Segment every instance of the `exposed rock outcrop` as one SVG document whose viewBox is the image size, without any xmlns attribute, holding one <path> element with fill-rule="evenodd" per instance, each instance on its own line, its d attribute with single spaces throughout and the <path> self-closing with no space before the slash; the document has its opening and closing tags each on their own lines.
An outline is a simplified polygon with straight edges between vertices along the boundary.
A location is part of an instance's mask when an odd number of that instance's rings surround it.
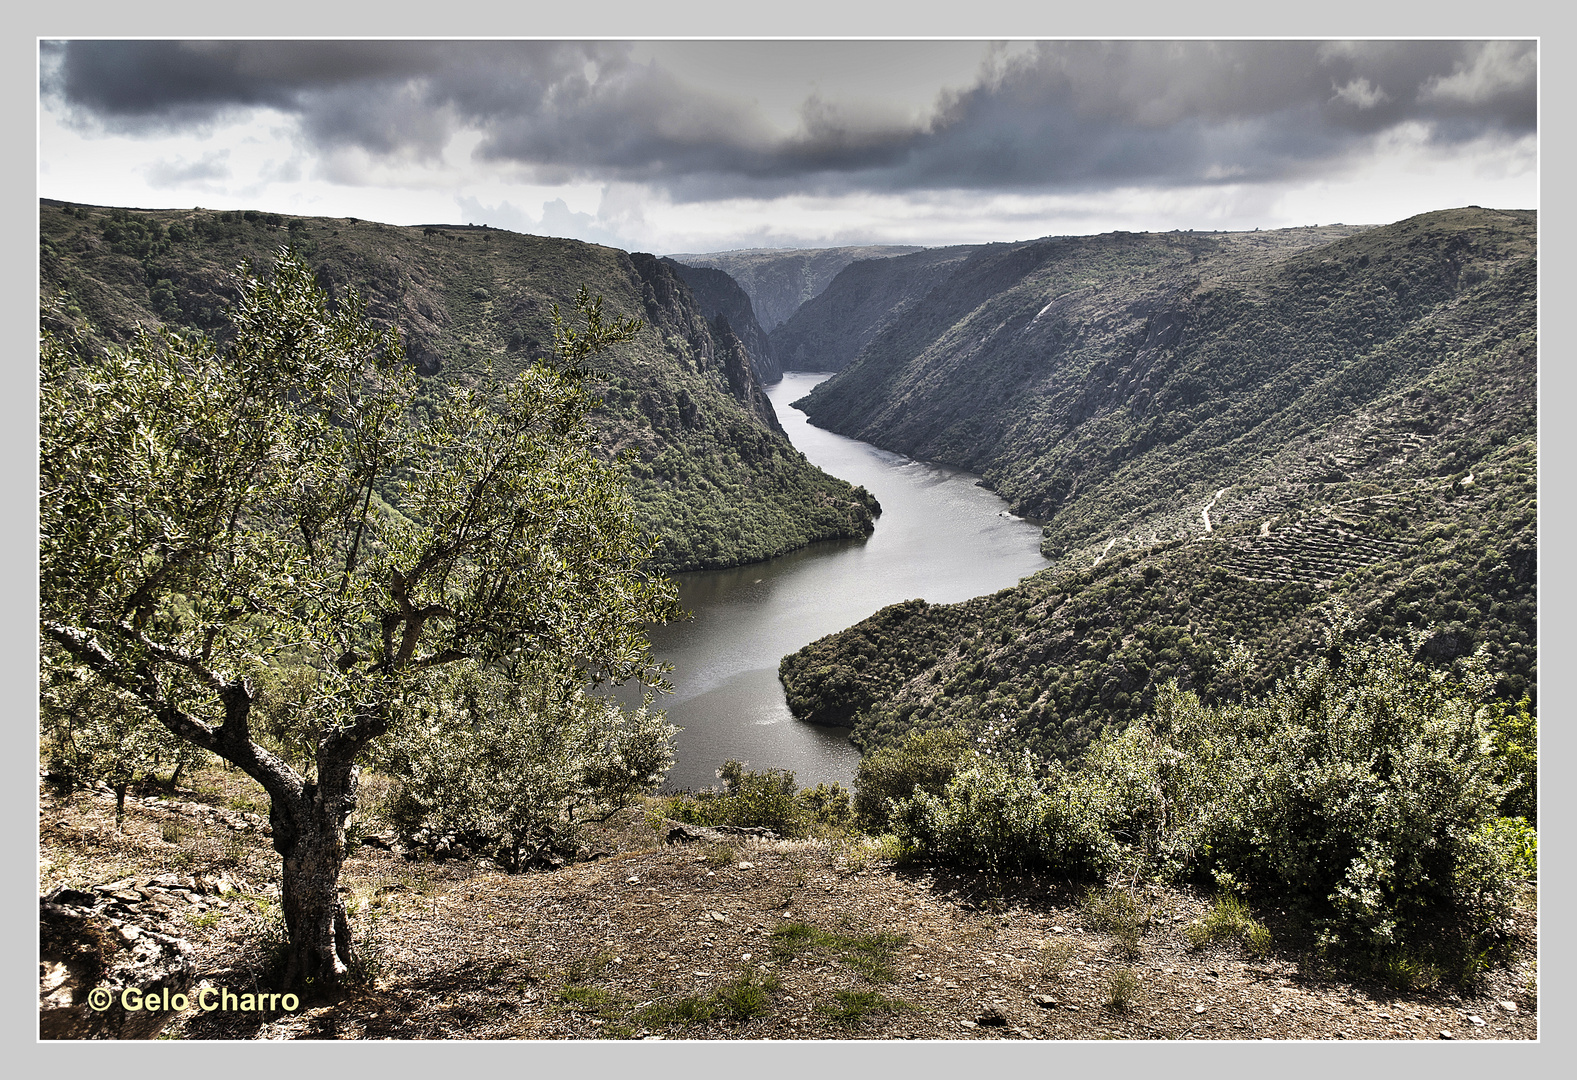
<svg viewBox="0 0 1577 1080">
<path fill-rule="evenodd" d="M 60 889 L 40 900 L 40 945 L 39 1034 L 42 1039 L 151 1039 L 177 1014 L 163 1007 L 165 996 L 186 995 L 192 990 L 194 975 L 191 944 L 173 934 L 156 909 L 155 890 L 134 888 L 130 881 L 92 891 Z M 157 997 L 159 1008 L 129 1007 L 126 997 L 140 1005 L 143 997 Z"/>
<path fill-rule="evenodd" d="M 690 266 L 664 258 L 662 262 L 670 264 L 690 288 L 704 315 L 715 322 L 719 317 L 724 317 L 749 354 L 756 377 L 762 384 L 773 384 L 781 378 L 782 370 L 773 355 L 767 333 L 761 326 L 754 311 L 751 300 L 744 290 L 723 270 L 706 267 Z"/>
</svg>

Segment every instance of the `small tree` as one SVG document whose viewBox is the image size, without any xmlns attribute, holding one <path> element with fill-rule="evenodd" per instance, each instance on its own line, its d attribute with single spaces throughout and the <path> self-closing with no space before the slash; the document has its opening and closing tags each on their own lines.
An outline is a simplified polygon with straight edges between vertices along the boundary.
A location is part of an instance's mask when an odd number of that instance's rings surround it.
<svg viewBox="0 0 1577 1080">
<path fill-rule="evenodd" d="M 638 331 L 638 321 L 603 321 L 600 300 L 578 295 L 583 330 L 557 325 L 558 366 L 536 363 L 516 378 L 453 388 L 426 425 L 411 420 L 416 383 L 395 331 L 377 331 L 354 294 L 332 307 L 302 259 L 282 251 L 271 280 L 243 269 L 232 342 L 223 347 L 204 337 L 141 333 L 130 345 L 87 359 L 45 331 L 40 356 L 40 628 L 47 643 L 180 737 L 237 765 L 268 791 L 274 846 L 283 857 L 282 906 L 291 944 L 285 978 L 293 984 L 335 985 L 352 961 L 352 938 L 337 888 L 346 820 L 357 803 L 358 762 L 412 702 L 444 690 L 433 674 L 450 664 L 494 671 L 538 659 L 586 685 L 633 680 L 661 687 L 644 629 L 677 613 L 673 585 L 642 570 L 650 546 L 637 533 L 621 470 L 598 459 L 587 416 L 594 403 L 585 386 L 591 356 Z M 308 687 L 285 716 L 302 765 L 295 768 L 253 732 L 259 688 L 285 666 Z"/>
<path fill-rule="evenodd" d="M 184 771 L 197 767 L 206 753 L 167 730 L 137 701 L 106 686 L 84 669 L 77 668 L 57 649 L 47 649 L 40 708 L 50 742 L 52 768 L 61 772 L 69 782 L 100 781 L 107 784 L 116 797 L 116 824 L 123 828 L 126 794 L 132 786 L 155 778 L 162 769 L 170 769 L 167 784 L 173 791 Z"/>
<path fill-rule="evenodd" d="M 649 702 L 628 714 L 619 704 L 587 692 L 570 665 L 547 666 L 539 661 L 527 670 L 498 671 L 467 664 L 434 672 L 402 713 L 401 721 L 380 750 L 380 766 L 398 780 L 394 803 L 404 824 L 452 833 L 474 845 L 490 848 L 512 873 L 575 843 L 579 823 L 606 819 L 663 778 L 673 761 L 672 738 L 676 731 Z"/>
</svg>

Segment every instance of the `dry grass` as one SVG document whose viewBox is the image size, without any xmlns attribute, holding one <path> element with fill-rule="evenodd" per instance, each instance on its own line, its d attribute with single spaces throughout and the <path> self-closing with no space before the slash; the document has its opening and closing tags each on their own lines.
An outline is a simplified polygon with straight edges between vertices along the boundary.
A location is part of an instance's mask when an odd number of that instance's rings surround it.
<svg viewBox="0 0 1577 1080">
<path fill-rule="evenodd" d="M 342 877 L 370 979 L 337 1001 L 316 1003 L 289 1017 L 183 1014 L 167 1031 L 175 1038 L 636 1038 L 646 1033 L 691 1039 L 1226 1038 L 1409 1038 L 1448 1026 L 1459 1037 L 1536 1038 L 1538 999 L 1528 983 L 1536 934 L 1529 915 L 1515 968 L 1486 977 L 1478 1000 L 1452 1001 L 1432 990 L 1337 1014 L 1334 1003 L 1368 999 L 1359 987 L 1302 980 L 1295 959 L 1229 963 L 1190 949 L 1185 928 L 1209 909 L 1189 894 L 1159 890 L 1146 903 L 1142 956 L 1115 968 L 1105 959 L 1119 936 L 1094 924 L 1121 929 L 1135 913 L 1098 895 L 1086 904 L 1043 882 L 992 881 L 894 865 L 875 855 L 852 873 L 847 842 L 743 840 L 714 864 L 693 847 L 664 847 L 639 809 L 610 822 L 593 845 L 609 855 L 548 873 L 505 875 L 465 862 L 410 862 L 369 846 L 351 852 Z M 268 920 L 280 863 L 266 836 L 227 829 L 191 809 L 226 808 L 256 788 L 239 772 L 209 768 L 174 804 L 130 801 L 124 831 L 114 829 L 112 798 L 85 792 L 65 800 L 41 787 L 40 893 L 63 883 L 81 887 L 167 872 L 224 869 L 244 881 L 247 894 L 182 920 L 202 977 L 224 986 L 265 979 Z M 963 1027 L 988 1007 L 1001 1009 L 1008 1027 Z M 1462 1029 L 1459 1007 L 1489 1018 L 1485 1028 Z M 1221 1005 L 1202 1018 L 1191 1007 L 1205 996 Z M 1495 1013 L 1494 1000 L 1516 1000 L 1518 1014 Z M 181 843 L 166 843 L 164 825 L 178 822 Z M 1054 992 L 1055 1009 L 1031 1000 Z"/>
</svg>

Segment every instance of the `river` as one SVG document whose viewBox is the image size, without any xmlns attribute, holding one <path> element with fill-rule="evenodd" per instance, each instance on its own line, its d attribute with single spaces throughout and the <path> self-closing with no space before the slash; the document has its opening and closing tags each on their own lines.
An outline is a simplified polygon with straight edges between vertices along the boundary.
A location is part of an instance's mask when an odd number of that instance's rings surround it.
<svg viewBox="0 0 1577 1080">
<path fill-rule="evenodd" d="M 849 626 L 887 605 L 916 597 L 945 604 L 997 591 L 1048 565 L 1039 553 L 1040 527 L 1008 514 L 1005 502 L 976 484 L 977 476 L 954 469 L 917 461 L 810 426 L 805 414 L 790 406 L 829 374 L 790 372 L 766 391 L 789 438 L 817 467 L 874 493 L 883 508 L 872 535 L 863 541 L 826 541 L 765 563 L 677 575 L 681 603 L 695 618 L 655 629 L 651 637 L 657 656 L 673 665 L 674 692 L 657 702 L 681 730 L 666 790 L 713 786 L 719 765 L 730 759 L 748 762 L 752 769 L 793 769 L 801 786 L 836 781 L 850 785 L 859 757 L 844 728 L 817 727 L 793 718 L 777 675 L 779 659 L 816 639 Z"/>
</svg>

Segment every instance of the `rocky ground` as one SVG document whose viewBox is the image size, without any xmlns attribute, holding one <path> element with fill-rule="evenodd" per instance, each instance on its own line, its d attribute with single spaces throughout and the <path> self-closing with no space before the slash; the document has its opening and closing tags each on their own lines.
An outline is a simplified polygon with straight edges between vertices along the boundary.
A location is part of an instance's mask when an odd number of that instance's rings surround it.
<svg viewBox="0 0 1577 1080">
<path fill-rule="evenodd" d="M 1526 1040 L 1537 1039 L 1536 923 L 1530 909 L 1505 960 L 1469 986 L 1401 992 L 1343 980 L 1287 946 L 1272 912 L 1257 912 L 1273 931 L 1271 952 L 1255 958 L 1234 942 L 1191 949 L 1185 930 L 1210 910 L 1206 898 L 1160 887 L 1133 890 L 1139 922 L 1138 943 L 1129 946 L 1079 890 L 1035 880 L 1000 881 L 891 865 L 869 844 L 720 835 L 672 845 L 638 809 L 592 837 L 594 858 L 548 872 L 508 875 L 467 860 L 413 861 L 369 844 L 352 854 L 342 880 L 372 968 L 363 984 L 333 1003 L 307 1002 L 294 1012 L 186 1009 L 162 1028 L 162 1039 L 597 1039 Z M 267 993 L 267 952 L 277 907 L 278 861 L 262 832 L 265 806 L 247 801 L 240 775 L 212 769 L 191 792 L 129 801 L 124 830 L 115 827 L 113 798 L 102 791 L 62 797 L 46 784 L 40 794 L 40 892 L 69 914 L 91 910 L 139 940 L 183 939 L 195 988 Z M 40 999 L 67 1000 L 63 965 L 44 959 Z"/>
</svg>

